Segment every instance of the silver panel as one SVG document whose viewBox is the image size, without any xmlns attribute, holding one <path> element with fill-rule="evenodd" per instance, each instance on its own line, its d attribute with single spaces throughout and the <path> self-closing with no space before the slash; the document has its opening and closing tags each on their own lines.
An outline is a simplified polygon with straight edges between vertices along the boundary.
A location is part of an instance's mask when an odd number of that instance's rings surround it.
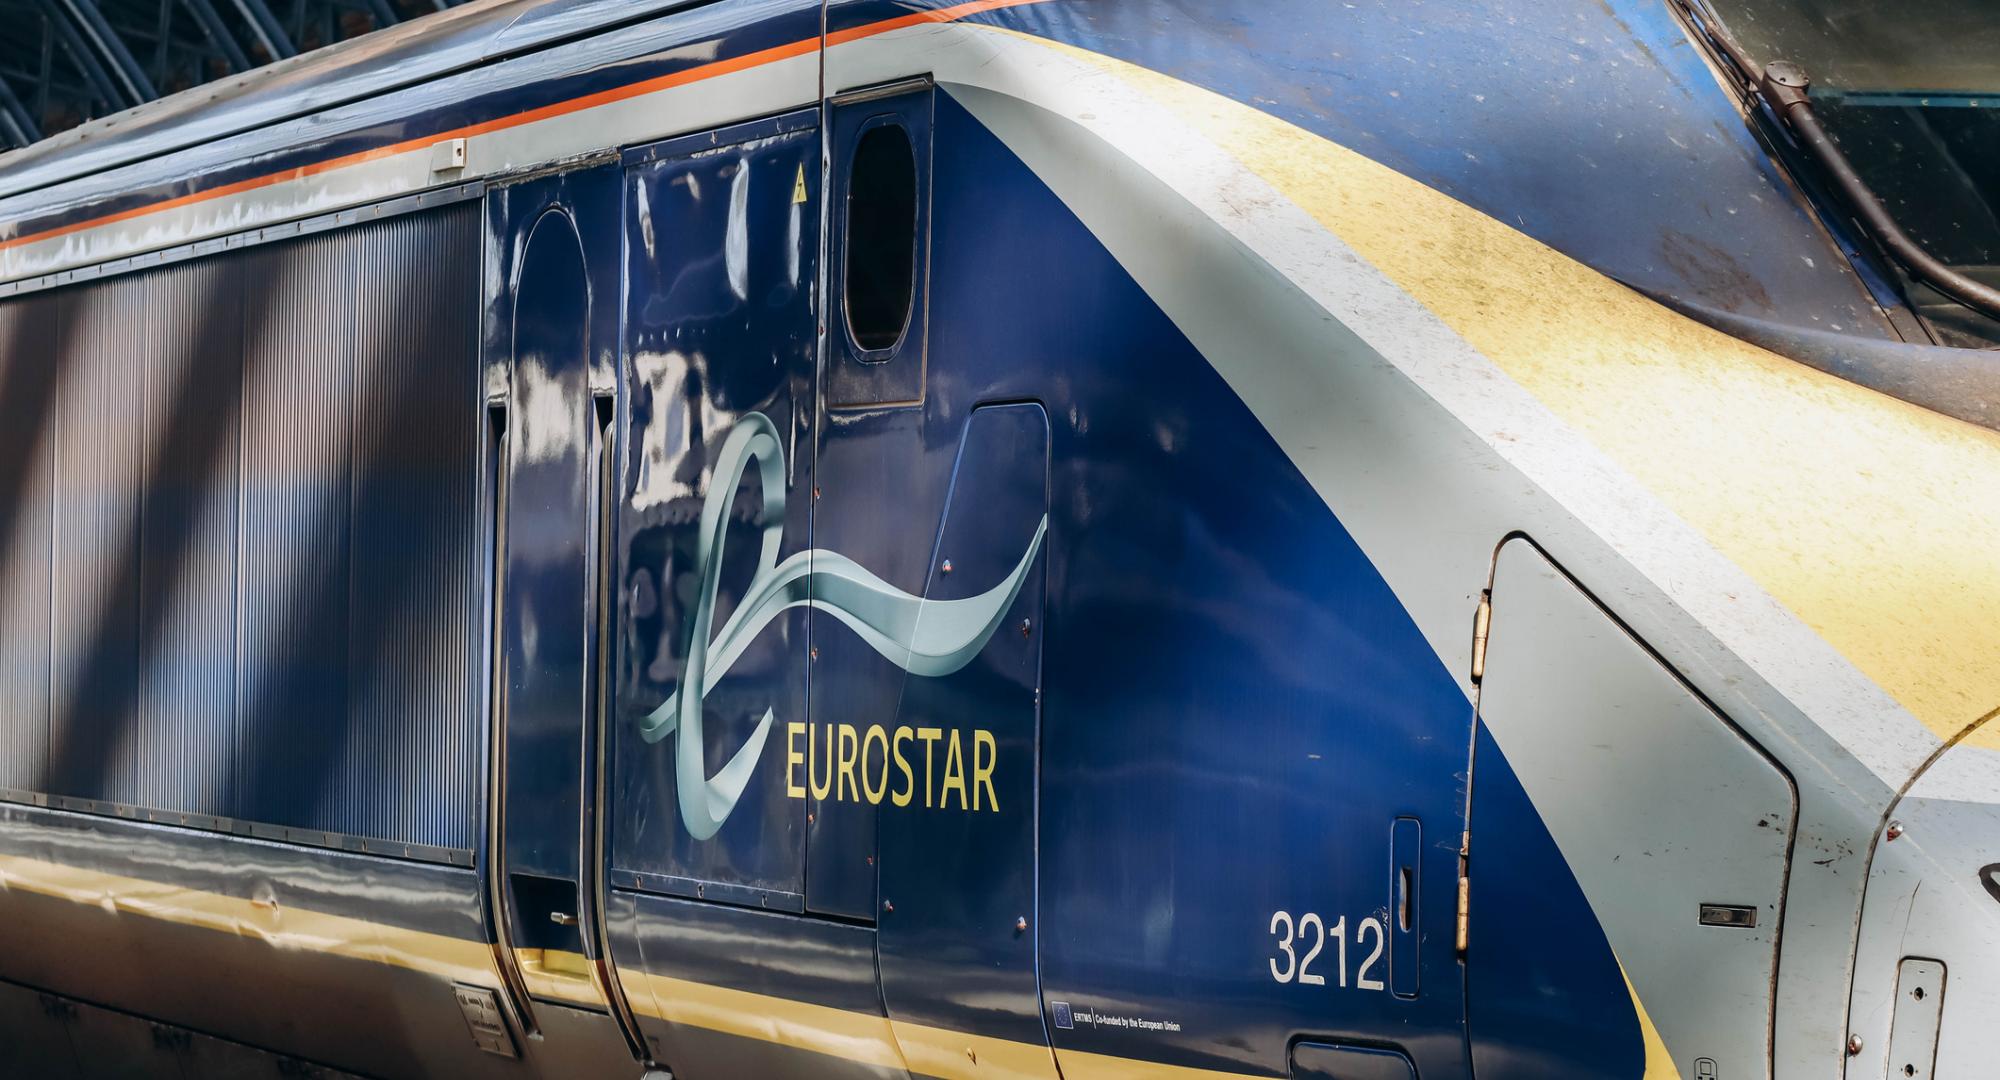
<svg viewBox="0 0 2000 1080">
<path fill-rule="evenodd" d="M 1741 1078 L 1770 1075 L 1774 978 L 1796 802 L 1789 778 L 1529 543 L 1518 539 L 1502 547 L 1494 573 L 1491 637 L 1479 697 L 1480 713 L 1567 862 L 1681 1075 L 1697 1075 L 1696 1061 L 1710 1058 L 1721 1076 Z M 1703 907 L 1755 907 L 1755 927 L 1702 925 Z M 1474 820 L 1472 872 L 1476 881 L 1481 859 L 1505 859 L 1505 850 L 1483 851 Z"/>
<path fill-rule="evenodd" d="M 140 106 L 112 119 L 91 121 L 8 155 L 0 195 L 10 197 L 189 148 L 208 147 L 229 136 L 247 132 L 259 143 L 270 141 L 278 124 L 294 118 L 319 116 L 338 104 L 367 100 L 472 66 L 544 48 L 550 44 L 689 6 L 688 0 L 594 0 L 552 5 L 536 0 L 507 0 L 456 11 L 448 18 L 405 23 L 370 35 L 365 42 L 346 41 L 308 53 L 275 68 L 269 66 Z"/>
<path fill-rule="evenodd" d="M 2000 949 L 2000 856 L 1994 841 L 2000 834 L 2000 751 L 1990 742 L 2000 717 L 1996 714 L 1934 760 L 1883 818 L 1868 864 L 1867 900 L 1863 908 L 1847 1031 L 1861 1038 L 1864 1051 L 1849 1063 L 1848 1076 L 1896 1078 L 1905 1062 L 1889 1060 L 1893 1023 L 1903 1023 L 1902 964 L 1910 957 L 1932 958 L 1948 967 L 1934 1071 L 1945 1079 L 1994 1076 L 2000 1051 Z M 1888 821 L 1901 825 L 1895 840 L 1889 839 Z"/>
<path fill-rule="evenodd" d="M 0 283 L 0 298 L 40 292 L 200 258 L 221 252 L 271 244 L 345 229 L 354 225 L 482 197 L 486 187 L 484 180 L 459 184 L 312 217 L 253 229 L 32 278 Z"/>
</svg>

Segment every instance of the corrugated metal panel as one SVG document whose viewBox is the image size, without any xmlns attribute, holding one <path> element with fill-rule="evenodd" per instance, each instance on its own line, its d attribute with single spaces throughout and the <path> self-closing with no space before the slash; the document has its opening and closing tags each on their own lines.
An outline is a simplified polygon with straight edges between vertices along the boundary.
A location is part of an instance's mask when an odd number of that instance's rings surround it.
<svg viewBox="0 0 2000 1080">
<path fill-rule="evenodd" d="M 144 275 L 102 283 L 63 298 L 73 309 L 63 321 L 56 355 L 65 377 L 56 400 L 51 607 L 51 793 L 130 802 L 138 787 L 121 753 L 137 711 L 133 696 L 138 672 L 138 547 L 144 450 L 145 364 L 134 362 L 138 329 L 148 324 Z"/>
<path fill-rule="evenodd" d="M 0 685 L 0 785 L 123 805 L 438 848 L 470 849 L 478 800 L 481 574 L 477 527 L 481 419 L 477 358 L 479 204 L 466 203 L 285 243 L 252 248 L 0 305 L 0 453 L 0 515 L 0 665 L 45 673 Z M 22 388 L 18 365 L 53 352 L 50 389 Z M 60 309 L 60 329 L 21 330 L 41 309 Z M 53 733 L 45 768 L 37 739 L 42 713 Z"/>
<path fill-rule="evenodd" d="M 328 828 L 335 815 L 322 806 L 331 798 L 303 779 L 332 768 L 346 739 L 348 552 L 354 342 L 352 288 L 355 233 L 343 232 L 246 252 L 245 276 L 268 283 L 273 302 L 260 334 L 250 338 L 243 409 L 241 554 L 238 585 L 238 692 L 243 731 L 236 760 L 238 797 L 229 810 L 233 816 L 296 827 Z"/>
<path fill-rule="evenodd" d="M 52 451 L 47 442 L 49 405 L 55 384 L 53 353 L 55 298 L 29 297 L 0 305 L 0 787 L 27 788 L 36 785 L 46 764 L 48 740 L 49 553 Z"/>
<path fill-rule="evenodd" d="M 146 395 L 139 563 L 138 653 L 141 666 L 136 696 L 138 715 L 122 756 L 135 784 L 126 802 L 164 810 L 212 814 L 227 801 L 231 761 L 237 741 L 234 665 L 238 428 L 238 402 L 243 379 L 245 290 L 267 291 L 269 285 L 242 272 L 239 260 L 193 262 L 147 275 L 146 321 L 125 331 L 138 337 L 129 358 L 144 362 Z"/>
<path fill-rule="evenodd" d="M 451 210 L 392 220 L 372 231 L 356 261 L 357 401 L 351 546 L 354 574 L 348 645 L 355 665 L 350 702 L 357 790 L 373 793 L 349 804 L 357 815 L 348 830 L 452 847 L 470 847 L 478 786 L 480 603 L 477 490 L 480 428 L 477 340 L 479 216 L 467 203 Z"/>
</svg>

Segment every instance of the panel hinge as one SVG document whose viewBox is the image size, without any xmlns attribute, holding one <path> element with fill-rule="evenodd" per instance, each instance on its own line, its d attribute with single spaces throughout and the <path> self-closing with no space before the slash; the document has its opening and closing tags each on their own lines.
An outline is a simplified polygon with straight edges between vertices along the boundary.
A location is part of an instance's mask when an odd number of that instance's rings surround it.
<svg viewBox="0 0 2000 1080">
<path fill-rule="evenodd" d="M 1469 935 L 1469 829 L 1461 834 L 1461 847 L 1459 853 L 1459 871 L 1457 885 L 1455 928 L 1455 950 L 1462 959 L 1467 952 Z"/>
<path fill-rule="evenodd" d="M 1481 598 L 1475 612 L 1473 631 L 1470 676 L 1472 682 L 1477 685 L 1483 678 L 1488 640 L 1490 629 L 1491 611 L 1490 590 L 1481 593 Z"/>
</svg>

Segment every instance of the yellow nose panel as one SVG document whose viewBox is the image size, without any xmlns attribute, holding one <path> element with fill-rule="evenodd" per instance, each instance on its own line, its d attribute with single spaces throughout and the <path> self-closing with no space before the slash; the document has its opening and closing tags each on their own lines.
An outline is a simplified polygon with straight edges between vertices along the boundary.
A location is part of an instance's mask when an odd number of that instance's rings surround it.
<svg viewBox="0 0 2000 1080">
<path fill-rule="evenodd" d="M 1575 260 L 1402 174 L 1261 111 L 1149 70 L 1065 46 L 1041 42 L 1105 68 L 1164 105 L 1315 218 L 1602 450 L 1937 734 L 1950 739 L 2000 702 L 2000 435 L 1881 395 L 1722 334 L 1658 305 Z"/>
</svg>

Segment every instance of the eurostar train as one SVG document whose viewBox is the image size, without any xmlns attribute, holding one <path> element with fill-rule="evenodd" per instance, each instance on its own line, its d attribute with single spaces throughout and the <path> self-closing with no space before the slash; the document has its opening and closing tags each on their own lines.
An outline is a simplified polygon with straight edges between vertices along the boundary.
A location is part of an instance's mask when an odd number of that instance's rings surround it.
<svg viewBox="0 0 2000 1080">
<path fill-rule="evenodd" d="M 2000 20 L 1973 4 L 1773 0 L 1282 0 L 1206 7 L 1173 0 L 485 0 L 94 123 L 0 159 L 0 1075 L 1072 1080 L 1989 1077 L 2000 1057 L 2000 230 Z"/>
</svg>

